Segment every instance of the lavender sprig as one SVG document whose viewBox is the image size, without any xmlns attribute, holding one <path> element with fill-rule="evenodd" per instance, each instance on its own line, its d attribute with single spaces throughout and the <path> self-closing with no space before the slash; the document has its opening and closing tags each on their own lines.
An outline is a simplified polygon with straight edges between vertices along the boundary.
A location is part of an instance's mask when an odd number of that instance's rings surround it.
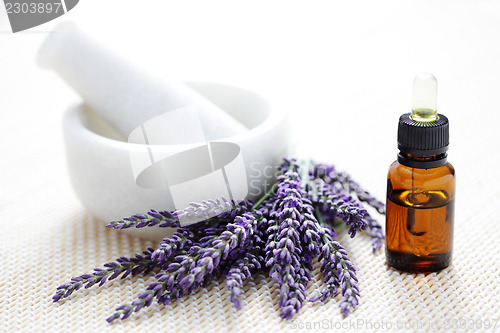
<svg viewBox="0 0 500 333">
<path fill-rule="evenodd" d="M 305 286 L 302 282 L 304 274 L 299 269 L 302 265 L 301 261 L 302 259 L 300 255 L 302 252 L 298 230 L 299 225 L 298 221 L 289 218 L 283 220 L 279 219 L 271 222 L 268 230 L 270 238 L 265 249 L 266 251 L 266 266 L 270 267 L 270 276 L 280 285 L 280 295 L 279 306 L 283 308 L 280 315 L 284 318 L 292 317 L 300 309 L 303 300 L 298 298 L 301 296 L 300 289 L 305 290 Z M 290 299 L 296 299 L 294 302 Z"/>
<path fill-rule="evenodd" d="M 326 285 L 318 295 L 314 296 L 309 300 L 314 301 L 323 300 L 323 302 L 327 299 L 334 296 L 338 291 L 341 286 L 343 298 L 340 304 L 340 308 L 344 316 L 348 315 L 351 309 L 354 309 L 359 303 L 358 299 L 359 295 L 359 288 L 357 284 L 358 280 L 356 276 L 356 270 L 347 256 L 347 252 L 338 242 L 333 241 L 334 233 L 328 227 L 324 228 L 323 238 L 324 244 L 319 259 L 323 261 L 321 268 L 323 275 L 323 280 Z"/>
<path fill-rule="evenodd" d="M 194 233 L 187 228 L 177 230 L 173 235 L 165 238 L 160 242 L 159 248 L 155 250 L 152 254 L 151 258 L 156 261 L 160 264 L 164 264 L 168 262 L 177 251 L 183 250 L 188 248 L 192 246 L 194 238 Z"/>
<path fill-rule="evenodd" d="M 130 304 L 119 306 L 114 314 L 106 319 L 110 323 L 119 318 L 124 320 L 130 316 L 134 312 L 138 312 L 143 308 L 151 305 L 154 297 L 160 297 L 166 288 L 173 285 L 177 274 L 186 268 L 180 264 L 185 262 L 191 260 L 185 250 L 183 250 L 176 253 L 174 260 L 166 266 L 165 270 L 159 273 L 155 277 L 156 281 L 149 284 L 146 290 L 138 295 L 138 298 Z"/>
<path fill-rule="evenodd" d="M 176 300 L 186 294 L 189 294 L 203 283 L 209 282 L 215 275 L 221 264 L 229 257 L 231 252 L 237 250 L 244 251 L 244 246 L 251 237 L 256 228 L 257 220 L 252 213 L 247 213 L 237 217 L 233 222 L 226 225 L 227 229 L 218 236 L 213 238 L 209 247 L 203 247 L 195 246 L 191 247 L 188 253 L 179 255 L 174 258 L 174 262 L 168 265 L 165 273 L 159 273 L 156 277 L 157 281 L 150 284 L 145 292 L 140 294 L 134 302 L 128 305 L 123 305 L 116 309 L 117 312 L 107 319 L 109 323 L 118 318 L 125 319 L 133 312 L 137 312 L 142 308 L 150 305 L 154 296 L 160 304 L 167 304 Z"/>
<path fill-rule="evenodd" d="M 257 221 L 257 227 L 252 240 L 252 245 L 248 248 L 246 253 L 242 254 L 242 257 L 238 258 L 223 272 L 226 279 L 226 287 L 230 292 L 230 301 L 234 304 L 237 309 L 241 308 L 240 296 L 243 289 L 243 281 L 251 277 L 251 273 L 257 270 L 264 268 L 265 264 L 264 251 L 266 236 L 267 221 L 274 205 L 275 197 L 275 192 L 278 186 L 272 186 L 269 190 L 251 209 L 258 216 Z"/>
<path fill-rule="evenodd" d="M 245 200 L 238 202 L 234 200 L 229 200 L 224 197 L 213 200 L 207 200 L 202 203 L 191 203 L 184 209 L 173 211 L 161 211 L 151 210 L 147 215 L 141 214 L 137 214 L 115 221 L 110 222 L 106 227 L 120 230 L 133 227 L 138 228 L 159 226 L 163 228 L 170 227 L 180 227 L 181 220 L 185 224 L 201 221 L 205 221 L 213 223 L 219 221 L 232 221 L 237 216 L 247 211 L 252 205 L 251 201 Z"/>
<path fill-rule="evenodd" d="M 267 232 L 269 236 L 266 247 L 266 266 L 270 267 L 270 275 L 280 286 L 280 298 L 279 305 L 282 309 L 281 314 L 282 318 L 289 319 L 299 311 L 305 298 L 305 290 L 310 279 L 311 261 L 320 251 L 319 235 L 316 226 L 317 222 L 313 215 L 313 208 L 303 189 L 299 173 L 299 167 L 295 160 L 285 160 L 280 169 L 285 173 L 277 178 L 276 210 L 271 212 L 270 216 L 274 219 L 269 221 Z"/>
<path fill-rule="evenodd" d="M 192 202 L 185 208 L 181 210 L 177 210 L 175 213 L 176 217 L 184 224 L 191 224 L 197 222 L 203 221 L 219 215 L 233 208 L 233 202 L 224 197 L 213 200 L 206 200 L 201 203 Z"/>
<path fill-rule="evenodd" d="M 226 275 L 226 287 L 230 292 L 230 301 L 234 304 L 237 309 L 241 309 L 240 295 L 242 294 L 243 288 L 243 281 L 251 277 L 252 272 L 261 269 L 264 261 L 263 252 L 261 248 L 256 246 L 248 250 L 242 257 L 238 259 L 230 266 L 227 274 Z"/>
<path fill-rule="evenodd" d="M 340 211 L 339 217 L 344 220 L 349 220 L 349 216 L 346 216 L 346 211 L 354 215 L 354 219 L 351 219 L 351 225 L 349 231 L 352 237 L 361 229 L 369 228 L 369 233 L 372 238 L 372 252 L 376 252 L 376 250 L 382 247 L 382 241 L 384 237 L 381 227 L 358 202 L 343 192 L 346 190 L 352 193 L 356 193 L 359 199 L 366 202 L 375 208 L 381 213 L 385 213 L 385 205 L 381 202 L 377 200 L 366 191 L 365 191 L 345 173 L 337 173 L 332 165 L 316 164 L 312 171 L 311 178 L 318 177 L 310 182 L 310 195 L 314 202 L 320 203 L 325 201 L 330 210 L 335 210 L 337 205 L 331 203 L 335 198 L 340 199 L 341 206 L 351 206 L 351 209 L 346 209 Z M 317 190 L 319 189 L 330 189 L 326 191 Z"/>
<path fill-rule="evenodd" d="M 141 273 L 147 273 L 151 271 L 157 266 L 156 262 L 152 259 L 154 248 L 148 248 L 148 250 L 143 252 L 143 255 L 137 254 L 131 258 L 123 257 L 117 258 L 115 262 L 111 262 L 104 265 L 107 268 L 95 268 L 93 273 L 89 274 L 84 274 L 80 276 L 73 277 L 69 283 L 59 286 L 56 293 L 53 297 L 53 301 L 56 302 L 61 299 L 69 297 L 73 292 L 78 290 L 83 286 L 89 288 L 97 284 L 101 286 L 108 280 L 113 280 L 122 274 L 122 279 L 127 277 L 130 274 L 135 275 Z"/>
<path fill-rule="evenodd" d="M 250 213 L 246 213 L 241 216 L 236 217 L 232 223 L 227 224 L 227 229 L 219 236 L 214 239 L 209 246 L 200 250 L 200 259 L 196 261 L 196 264 L 194 268 L 186 272 L 186 275 L 182 277 L 179 283 L 184 289 L 189 289 L 194 282 L 201 283 L 207 275 L 211 274 L 215 268 L 219 266 L 221 262 L 229 258 L 232 251 L 241 252 L 246 250 L 245 246 L 249 241 L 251 244 L 251 237 L 256 229 L 257 223 L 256 217 Z"/>
<path fill-rule="evenodd" d="M 176 212 L 151 210 L 148 215 L 140 214 L 136 214 L 129 217 L 126 217 L 122 220 L 113 221 L 109 223 L 106 227 L 120 230 L 129 228 L 134 227 L 139 228 L 148 227 L 152 227 L 157 225 L 160 227 L 179 227 L 180 225 L 178 217 L 176 216 Z"/>
<path fill-rule="evenodd" d="M 282 277 L 279 306 L 283 308 L 280 314 L 280 316 L 284 319 L 290 320 L 296 313 L 298 313 L 306 299 L 306 291 L 307 285 L 311 279 L 310 272 L 313 269 L 309 258 L 306 258 L 304 262 L 301 262 L 298 266 L 294 267 L 287 265 L 283 267 Z"/>
<path fill-rule="evenodd" d="M 245 200 L 239 201 L 239 202 L 233 199 L 231 202 L 232 202 L 232 208 L 225 211 L 216 217 L 218 218 L 216 219 L 227 222 L 231 222 L 238 216 L 240 216 L 247 212 L 251 211 L 254 204 L 251 200 Z"/>
<path fill-rule="evenodd" d="M 373 218 L 368 214 L 364 217 L 368 224 L 369 232 L 369 233 L 372 238 L 372 252 L 374 252 L 375 253 L 378 249 L 382 247 L 383 239 L 384 241 L 385 237 L 383 233 L 381 225 Z"/>
<path fill-rule="evenodd" d="M 385 214 L 385 204 L 379 201 L 367 191 L 362 188 L 358 183 L 353 180 L 351 176 L 344 172 L 336 172 L 334 165 L 320 164 L 316 164 L 313 169 L 313 174 L 315 178 L 319 178 L 324 180 L 328 184 L 335 184 L 340 186 L 348 192 L 356 195 L 360 201 L 365 202 L 376 209 L 380 214 Z"/>
<path fill-rule="evenodd" d="M 358 231 L 366 229 L 367 225 L 367 221 L 365 219 L 367 212 L 354 198 L 334 188 L 321 179 L 317 179 L 313 181 L 311 180 L 308 185 L 310 196 L 316 206 L 322 215 L 326 216 L 326 222 L 332 223 L 337 216 L 349 226 L 348 234 L 349 233 L 352 239 Z"/>
</svg>

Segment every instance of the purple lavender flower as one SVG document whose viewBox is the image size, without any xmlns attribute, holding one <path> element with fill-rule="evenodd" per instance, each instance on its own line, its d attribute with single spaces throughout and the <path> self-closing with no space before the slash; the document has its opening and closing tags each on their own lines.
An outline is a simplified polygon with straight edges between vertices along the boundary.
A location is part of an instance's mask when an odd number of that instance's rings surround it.
<svg viewBox="0 0 500 333">
<path fill-rule="evenodd" d="M 155 297 L 159 299 L 164 294 L 165 290 L 170 289 L 171 292 L 170 297 L 174 296 L 174 289 L 178 292 L 176 284 L 176 279 L 179 274 L 192 266 L 193 260 L 185 249 L 177 252 L 171 263 L 165 265 L 164 270 L 155 276 L 156 281 L 150 283 L 145 291 L 139 294 L 137 299 L 130 304 L 123 305 L 117 308 L 115 313 L 106 320 L 110 323 L 119 318 L 123 320 L 129 317 L 133 312 L 137 312 L 144 307 L 150 306 Z M 193 254 L 199 247 L 193 247 L 191 253 Z M 182 297 L 177 292 L 177 297 Z"/>
<path fill-rule="evenodd" d="M 106 319 L 107 323 L 112 323 L 116 319 L 120 318 L 123 320 L 127 319 L 133 312 L 137 312 L 144 307 L 147 307 L 151 305 L 153 300 L 154 291 L 150 290 L 146 290 L 146 291 L 140 294 L 137 299 L 130 304 L 124 305 L 117 308 L 115 313 L 111 316 Z"/>
<path fill-rule="evenodd" d="M 332 186 L 331 186 L 321 179 L 315 179 L 314 181 L 310 181 L 308 185 L 311 200 L 325 218 L 323 219 L 327 222 L 333 223 L 335 218 L 339 218 L 349 226 L 348 232 L 352 238 L 354 237 L 358 231 L 366 229 L 367 225 L 367 221 L 365 219 L 367 212 L 355 199 Z"/>
<path fill-rule="evenodd" d="M 139 228 L 146 227 L 152 227 L 157 225 L 160 227 L 179 227 L 180 224 L 175 212 L 165 211 L 161 211 L 151 210 L 147 215 L 141 214 L 137 214 L 127 217 L 122 220 L 112 221 L 105 227 L 109 228 L 120 229 L 125 229 L 133 227 Z"/>
<path fill-rule="evenodd" d="M 231 222 L 238 216 L 240 216 L 252 210 L 253 202 L 250 200 L 243 200 L 239 202 L 238 202 L 233 199 L 232 202 L 233 208 L 226 211 L 217 216 L 217 219 L 223 221 L 227 222 Z"/>
<path fill-rule="evenodd" d="M 253 206 L 252 209 L 253 211 L 257 211 L 263 216 L 266 218 L 269 218 L 271 214 L 275 211 L 277 196 L 275 192 L 277 188 L 277 185 L 270 190 L 274 190 L 266 199 L 261 201 L 259 205 L 260 206 Z"/>
<path fill-rule="evenodd" d="M 103 285 L 108 280 L 113 280 L 123 273 L 122 279 L 127 277 L 130 274 L 135 275 L 141 273 L 145 274 L 151 271 L 157 266 L 156 262 L 152 259 L 153 248 L 148 248 L 148 250 L 143 252 L 143 255 L 137 254 L 133 258 L 121 257 L 116 259 L 116 262 L 111 262 L 104 265 L 107 268 L 95 268 L 93 273 L 89 274 L 84 274 L 80 276 L 73 277 L 69 283 L 59 286 L 56 293 L 53 297 L 53 301 L 56 302 L 61 299 L 69 297 L 73 292 L 78 290 L 83 286 L 89 288 L 96 284 Z"/>
<path fill-rule="evenodd" d="M 182 250 L 188 248 L 193 244 L 194 236 L 193 232 L 187 228 L 177 230 L 173 235 L 165 238 L 160 242 L 160 247 L 153 252 L 151 258 L 156 261 L 161 265 L 167 263 L 177 251 Z"/>
<path fill-rule="evenodd" d="M 190 230 L 194 233 L 195 237 L 195 242 L 198 246 L 203 247 L 209 247 L 210 243 L 213 239 L 221 234 L 227 229 L 227 224 L 233 222 L 235 218 L 246 213 L 250 211 L 252 206 L 252 202 L 244 200 L 237 204 L 233 200 L 234 208 L 225 212 L 220 215 L 215 219 L 212 219 L 189 226 Z"/>
<path fill-rule="evenodd" d="M 312 178 L 315 178 L 309 192 L 311 199 L 316 203 L 334 201 L 335 196 L 345 202 L 341 206 L 345 210 L 340 212 L 339 217 L 345 220 L 349 220 L 348 211 L 356 217 L 351 219 L 351 228 L 348 230 L 351 236 L 361 229 L 369 228 L 369 233 L 372 238 L 372 248 L 374 253 L 379 248 L 381 248 L 384 237 L 381 227 L 358 202 L 344 192 L 345 191 L 356 194 L 359 200 L 366 202 L 375 208 L 381 214 L 385 214 L 385 205 L 381 202 L 377 200 L 366 191 L 361 188 L 350 176 L 344 173 L 337 173 L 332 165 L 316 164 L 313 169 L 311 174 Z M 336 208 L 336 204 L 328 204 L 331 210 Z M 331 221 L 331 217 L 326 214 L 325 219 Z M 357 222 L 362 214 L 362 221 Z M 345 209 L 346 205 L 353 207 Z M 319 193 L 323 192 L 322 199 Z M 331 197 L 331 192 L 336 193 Z M 315 188 L 322 189 L 324 191 L 320 191 Z"/>
<path fill-rule="evenodd" d="M 151 210 L 147 215 L 141 214 L 137 214 L 115 221 L 110 222 L 106 227 L 109 228 L 119 229 L 151 227 L 158 225 L 160 227 L 180 227 L 180 220 L 184 223 L 196 222 L 201 221 L 216 222 L 221 220 L 227 222 L 234 220 L 235 217 L 249 210 L 252 205 L 251 201 L 244 200 L 239 202 L 222 197 L 222 198 L 214 200 L 208 200 L 201 203 L 192 203 L 184 209 L 173 211 L 161 211 Z M 215 216 L 218 218 L 210 219 Z"/>
<path fill-rule="evenodd" d="M 226 287 L 230 292 L 230 301 L 234 304 L 237 309 L 241 309 L 240 296 L 243 290 L 243 281 L 248 278 L 250 278 L 253 271 L 261 269 L 263 261 L 264 263 L 263 251 L 259 246 L 255 246 L 250 248 L 249 248 L 245 254 L 234 262 L 228 269 L 226 276 Z"/>
<path fill-rule="evenodd" d="M 196 267 L 186 273 L 186 277 L 190 275 L 194 280 L 191 282 L 191 278 L 185 279 L 185 283 L 184 287 L 189 287 L 191 283 L 195 282 L 201 283 L 206 275 L 212 273 L 213 269 L 218 267 L 220 263 L 230 257 L 231 251 L 239 251 L 246 250 L 245 245 L 252 242 L 251 238 L 256 228 L 257 220 L 253 214 L 246 213 L 241 216 L 236 217 L 232 223 L 227 224 L 226 230 L 221 233 L 218 237 L 214 238 L 209 247 L 202 248 L 199 254 L 200 258 L 196 263 Z M 182 279 L 180 283 L 182 286 Z"/>
<path fill-rule="evenodd" d="M 321 246 L 317 227 L 317 222 L 313 214 L 313 208 L 303 188 L 299 173 L 299 167 L 294 160 L 285 160 L 280 169 L 285 173 L 277 178 L 276 210 L 269 213 L 272 219 L 268 223 L 268 239 L 266 247 L 266 266 L 270 267 L 270 275 L 280 286 L 280 298 L 279 305 L 282 309 L 281 314 L 282 318 L 290 319 L 293 315 L 299 311 L 306 297 L 305 292 L 307 285 L 310 280 L 311 261 L 319 252 Z"/>
<path fill-rule="evenodd" d="M 336 172 L 334 165 L 320 164 L 315 164 L 312 173 L 315 178 L 319 178 L 324 180 L 328 184 L 336 184 L 340 186 L 349 193 L 353 193 L 357 196 L 360 201 L 365 202 L 376 209 L 380 214 L 385 214 L 385 205 L 365 190 L 346 173 L 342 172 Z"/>
<path fill-rule="evenodd" d="M 324 244 L 319 259 L 322 263 L 321 270 L 323 274 L 323 280 L 326 285 L 320 293 L 309 300 L 314 301 L 321 300 L 323 301 L 337 294 L 339 286 L 342 291 L 342 299 L 340 305 L 341 310 L 344 316 L 348 315 L 351 309 L 353 309 L 358 305 L 359 289 L 357 283 L 356 270 L 347 256 L 347 252 L 338 242 L 333 241 L 334 233 L 331 229 L 325 226 L 323 236 Z"/>
<path fill-rule="evenodd" d="M 195 247 L 193 253 L 190 253 L 190 257 L 194 259 L 189 268 L 182 272 L 176 279 L 180 282 L 174 288 L 173 293 L 167 290 L 164 299 L 160 298 L 158 302 L 166 304 L 176 299 L 181 295 L 188 294 L 202 284 L 206 285 L 216 276 L 222 272 L 228 270 L 227 265 L 248 253 L 254 246 L 262 243 L 257 226 L 260 217 L 258 212 L 252 213 L 245 213 L 235 218 L 233 222 L 224 226 L 225 229 L 217 235 L 215 232 L 218 228 L 214 228 L 214 234 L 200 239 L 200 243 L 205 245 L 202 247 Z"/>
<path fill-rule="evenodd" d="M 281 286 L 279 306 L 283 308 L 282 309 L 280 316 L 284 319 L 290 320 L 294 314 L 298 313 L 303 304 L 306 299 L 306 291 L 307 285 L 311 279 L 310 272 L 312 268 L 311 262 L 306 258 L 305 261 L 294 267 L 290 265 L 284 266 L 283 269 L 282 275 L 284 279 Z"/>
<path fill-rule="evenodd" d="M 204 225 L 200 225 L 200 227 L 196 228 L 195 235 L 195 240 L 196 240 L 195 244 L 200 247 L 205 248 L 210 247 L 213 240 L 223 233 L 227 228 L 227 223 L 215 223 L 203 222 Z"/>
<path fill-rule="evenodd" d="M 383 239 L 385 238 L 380 224 L 368 214 L 364 217 L 368 224 L 369 232 L 369 233 L 372 238 L 372 252 L 376 253 L 377 249 L 378 249 L 382 247 Z"/>
<path fill-rule="evenodd" d="M 234 256 L 233 262 L 225 267 L 222 272 L 226 280 L 226 287 L 230 292 L 230 301 L 234 304 L 237 309 L 241 308 L 240 296 L 243 290 L 243 281 L 251 276 L 251 272 L 262 269 L 265 265 L 264 251 L 266 236 L 267 221 L 274 205 L 276 188 L 274 185 L 266 195 L 261 198 L 258 203 L 253 206 L 249 206 L 253 211 L 257 218 L 257 228 L 254 232 L 252 239 L 252 245 L 247 248 L 246 251 L 238 256 Z"/>
<path fill-rule="evenodd" d="M 199 203 L 193 202 L 189 204 L 189 206 L 181 210 L 178 210 L 174 213 L 182 224 L 187 225 L 202 221 L 208 220 L 208 219 L 219 215 L 233 208 L 234 205 L 233 202 L 224 197 L 213 200 L 211 199 Z"/>
<path fill-rule="evenodd" d="M 184 295 L 189 294 L 203 283 L 206 283 L 213 278 L 220 269 L 219 265 L 224 264 L 229 257 L 232 251 L 237 251 L 244 252 L 249 242 L 251 244 L 252 235 L 257 226 L 257 221 L 254 215 L 250 213 L 246 213 L 241 216 L 236 217 L 234 221 L 226 225 L 226 229 L 219 236 L 214 236 L 210 242 L 208 247 L 202 247 L 195 245 L 188 250 L 175 256 L 172 262 L 166 266 L 165 271 L 160 273 L 155 277 L 157 281 L 150 284 L 144 293 L 141 293 L 133 303 L 117 308 L 117 312 L 107 319 L 109 323 L 118 318 L 124 319 L 131 315 L 132 312 L 137 312 L 142 308 L 150 305 L 153 297 L 157 298 L 159 303 L 166 304 L 176 300 Z"/>
</svg>

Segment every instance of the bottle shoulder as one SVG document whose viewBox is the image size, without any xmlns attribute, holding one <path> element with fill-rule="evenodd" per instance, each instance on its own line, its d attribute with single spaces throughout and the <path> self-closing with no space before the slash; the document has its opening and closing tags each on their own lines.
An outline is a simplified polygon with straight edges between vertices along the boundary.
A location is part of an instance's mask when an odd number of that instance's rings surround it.
<svg viewBox="0 0 500 333">
<path fill-rule="evenodd" d="M 455 170 L 451 163 L 449 163 L 437 168 L 425 169 L 413 168 L 400 164 L 397 160 L 390 165 L 388 173 L 388 180 L 390 183 L 392 188 L 407 189 L 417 186 L 423 189 L 436 189 L 440 188 L 445 189 L 451 193 L 454 192 L 455 184 Z"/>
<path fill-rule="evenodd" d="M 423 168 L 414 168 L 406 166 L 400 163 L 396 159 L 389 167 L 389 175 L 403 174 L 412 174 L 410 173 L 419 174 L 435 175 L 437 176 L 450 175 L 455 176 L 455 169 L 452 164 L 448 161 L 445 165 L 435 168 L 431 168 L 427 169 Z"/>
<path fill-rule="evenodd" d="M 448 163 L 444 166 L 448 168 L 449 172 L 453 175 L 455 175 L 455 169 L 453 165 L 450 162 L 446 162 Z"/>
</svg>

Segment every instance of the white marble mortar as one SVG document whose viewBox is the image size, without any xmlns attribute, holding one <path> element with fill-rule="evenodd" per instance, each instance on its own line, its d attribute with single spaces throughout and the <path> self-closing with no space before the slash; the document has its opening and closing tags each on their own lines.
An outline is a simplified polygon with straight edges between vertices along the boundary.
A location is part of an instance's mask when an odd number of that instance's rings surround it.
<svg viewBox="0 0 500 333">
<path fill-rule="evenodd" d="M 86 208 L 105 225 L 110 221 L 115 220 L 138 213 L 145 213 L 151 209 L 162 210 L 174 210 L 174 205 L 166 190 L 140 188 L 135 182 L 130 161 L 130 152 L 144 149 L 143 145 L 129 143 L 115 130 L 84 104 L 70 106 L 64 115 L 63 124 L 68 169 L 72 185 L 78 197 Z M 235 86 L 215 83 L 193 82 L 188 85 L 203 95 L 249 128 L 246 132 L 221 140 L 234 143 L 240 146 L 246 170 L 249 194 L 248 198 L 254 200 L 263 194 L 274 180 L 275 169 L 288 149 L 288 129 L 285 110 L 278 108 L 272 108 L 269 102 L 257 93 Z M 136 236 L 156 240 L 160 240 L 174 231 L 169 228 L 152 227 L 139 229 L 131 228 L 122 231 Z M 170 154 L 184 151 L 193 145 L 160 145 L 154 149 Z"/>
</svg>

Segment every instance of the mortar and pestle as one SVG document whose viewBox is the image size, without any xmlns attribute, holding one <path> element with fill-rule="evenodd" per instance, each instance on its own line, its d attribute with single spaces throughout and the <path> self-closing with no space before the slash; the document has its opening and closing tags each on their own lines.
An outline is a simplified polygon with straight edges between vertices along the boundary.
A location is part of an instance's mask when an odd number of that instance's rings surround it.
<svg viewBox="0 0 500 333">
<path fill-rule="evenodd" d="M 264 194 L 274 180 L 276 167 L 287 153 L 288 141 L 286 114 L 283 109 L 275 108 L 261 95 L 238 86 L 209 82 L 196 82 L 178 83 L 165 80 L 147 72 L 112 52 L 84 34 L 73 23 L 62 23 L 43 43 L 38 54 L 38 65 L 53 70 L 82 97 L 84 102 L 68 107 L 63 118 L 63 129 L 69 175 L 75 192 L 85 207 L 97 218 L 105 223 L 138 213 L 145 213 L 151 209 L 162 210 L 181 209 L 189 203 L 224 197 L 239 201 L 243 199 L 255 200 Z M 173 232 L 170 228 L 123 229 L 123 232 L 148 239 L 159 240 Z"/>
</svg>

